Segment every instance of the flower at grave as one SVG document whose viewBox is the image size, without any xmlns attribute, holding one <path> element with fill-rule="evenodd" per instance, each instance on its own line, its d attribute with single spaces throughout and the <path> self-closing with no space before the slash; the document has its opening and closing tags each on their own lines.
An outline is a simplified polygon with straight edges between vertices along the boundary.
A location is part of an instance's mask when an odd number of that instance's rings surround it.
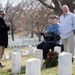
<svg viewBox="0 0 75 75">
<path fill-rule="evenodd" d="M 46 60 L 45 58 L 44 67 L 47 68 L 54 67 L 58 65 L 58 53 L 56 52 L 51 52 L 51 50 L 48 54 Z"/>
<path fill-rule="evenodd" d="M 53 52 L 49 52 L 48 55 L 48 57 L 51 61 L 53 58 Z"/>
</svg>

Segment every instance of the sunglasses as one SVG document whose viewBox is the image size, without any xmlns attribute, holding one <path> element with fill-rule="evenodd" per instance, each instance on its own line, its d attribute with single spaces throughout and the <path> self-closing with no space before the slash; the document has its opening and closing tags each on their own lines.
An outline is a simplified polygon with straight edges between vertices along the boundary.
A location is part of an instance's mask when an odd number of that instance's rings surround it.
<svg viewBox="0 0 75 75">
<path fill-rule="evenodd" d="M 5 14 L 4 13 L 0 14 L 4 16 Z"/>
</svg>

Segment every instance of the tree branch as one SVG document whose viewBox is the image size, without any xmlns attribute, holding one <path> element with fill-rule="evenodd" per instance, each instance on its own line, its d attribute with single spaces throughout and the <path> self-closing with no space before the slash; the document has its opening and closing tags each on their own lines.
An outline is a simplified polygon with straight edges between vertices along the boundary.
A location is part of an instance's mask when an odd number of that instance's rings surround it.
<svg viewBox="0 0 75 75">
<path fill-rule="evenodd" d="M 45 7 L 55 10 L 55 8 L 54 7 L 47 4 L 42 0 L 37 0 L 41 2 L 39 3 L 42 3 Z"/>
</svg>

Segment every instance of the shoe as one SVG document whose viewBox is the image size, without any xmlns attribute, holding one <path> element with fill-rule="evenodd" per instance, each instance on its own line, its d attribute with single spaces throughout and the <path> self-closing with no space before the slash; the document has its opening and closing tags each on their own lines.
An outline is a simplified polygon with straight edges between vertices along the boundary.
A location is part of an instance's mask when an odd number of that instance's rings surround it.
<svg viewBox="0 0 75 75">
<path fill-rule="evenodd" d="M 0 68 L 6 67 L 4 66 L 3 66 L 0 62 Z"/>
</svg>

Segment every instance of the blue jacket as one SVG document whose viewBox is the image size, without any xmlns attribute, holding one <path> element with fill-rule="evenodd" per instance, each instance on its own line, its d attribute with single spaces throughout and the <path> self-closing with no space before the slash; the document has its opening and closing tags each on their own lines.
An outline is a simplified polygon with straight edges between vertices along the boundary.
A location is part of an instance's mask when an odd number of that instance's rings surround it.
<svg viewBox="0 0 75 75">
<path fill-rule="evenodd" d="M 51 36 L 50 32 L 52 32 L 56 34 L 60 35 L 60 28 L 59 24 L 52 24 L 48 26 L 45 31 L 49 31 L 47 32 L 49 33 L 44 36 Z"/>
<path fill-rule="evenodd" d="M 52 33 L 60 35 L 60 25 L 58 24 L 52 24 L 48 26 L 45 30 L 46 31 L 48 31 L 48 33 L 44 35 L 47 37 L 50 36 L 53 36 L 49 33 L 54 32 Z M 48 42 L 55 42 L 53 41 L 47 41 Z M 60 42 L 58 41 L 57 41 L 58 43 Z M 45 41 L 45 42 L 46 42 L 46 41 Z"/>
</svg>

